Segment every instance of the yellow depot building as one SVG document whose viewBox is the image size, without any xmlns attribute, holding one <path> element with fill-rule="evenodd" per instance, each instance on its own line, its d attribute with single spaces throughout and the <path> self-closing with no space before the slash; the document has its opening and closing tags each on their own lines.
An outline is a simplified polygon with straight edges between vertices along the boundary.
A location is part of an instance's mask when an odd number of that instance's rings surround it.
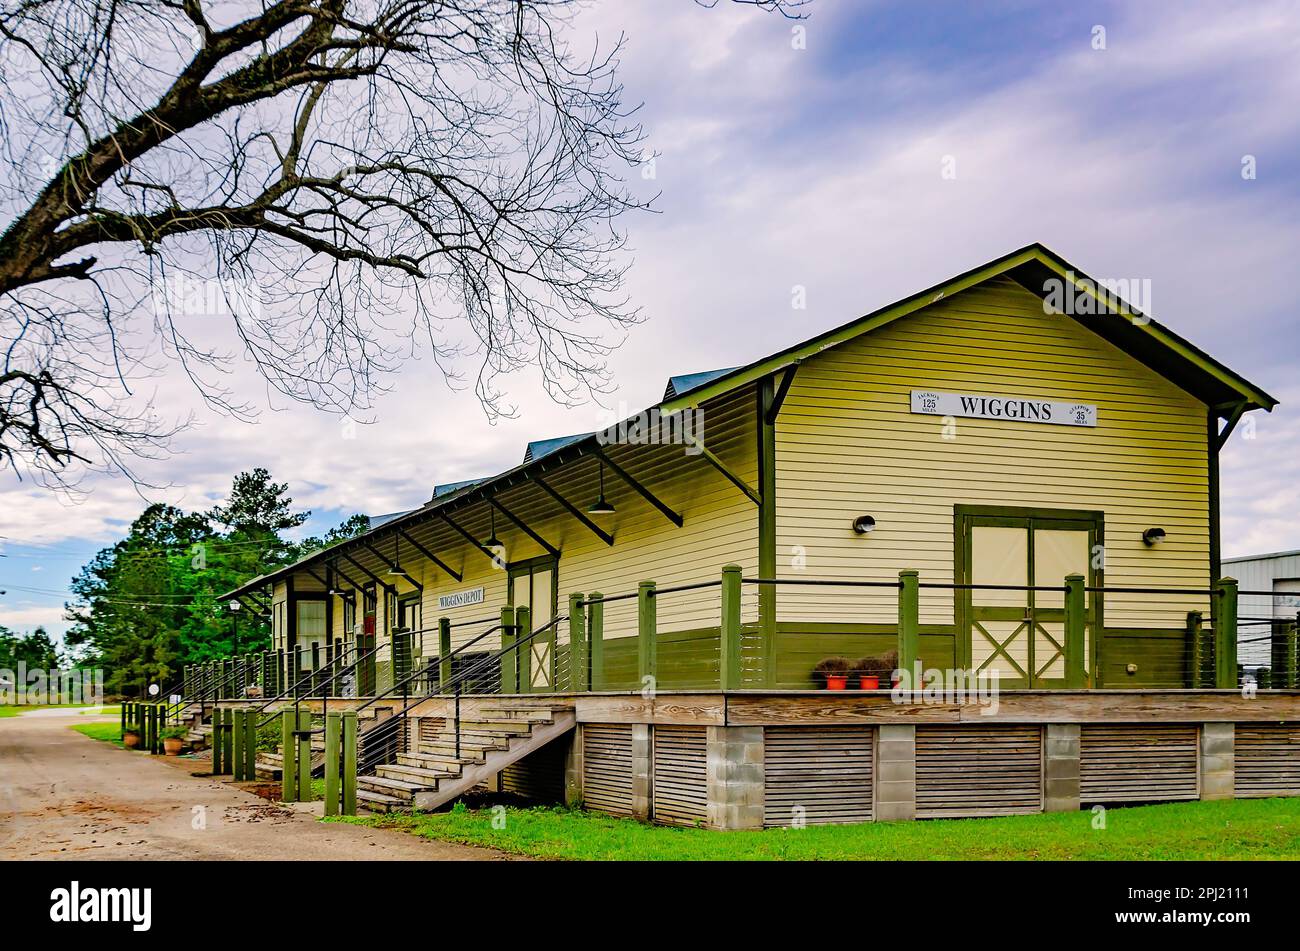
<svg viewBox="0 0 1300 951">
<path fill-rule="evenodd" d="M 533 442 L 513 470 L 436 489 L 426 504 L 226 594 L 272 614 L 275 650 L 187 675 L 187 690 L 238 706 L 256 685 L 264 702 L 357 709 L 362 719 L 360 798 L 373 808 L 432 808 L 483 782 L 660 821 L 735 827 L 826 821 L 1029 812 L 1097 802 L 1300 792 L 1300 737 L 1294 625 L 1265 632 L 1279 643 L 1272 688 L 1245 703 L 1238 688 L 1235 644 L 1251 630 L 1237 615 L 1235 582 L 1220 577 L 1217 452 L 1244 413 L 1277 405 L 1273 398 L 1040 245 L 1032 245 L 747 366 L 671 377 L 661 402 L 606 431 Z M 995 684 L 996 703 L 971 704 L 942 689 L 959 681 Z"/>
</svg>

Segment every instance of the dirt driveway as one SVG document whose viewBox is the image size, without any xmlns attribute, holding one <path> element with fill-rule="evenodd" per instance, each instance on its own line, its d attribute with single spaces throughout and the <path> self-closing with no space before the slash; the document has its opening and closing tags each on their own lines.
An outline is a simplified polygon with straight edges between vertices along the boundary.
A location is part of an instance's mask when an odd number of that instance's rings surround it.
<svg viewBox="0 0 1300 951">
<path fill-rule="evenodd" d="M 399 832 L 322 822 L 258 797 L 230 783 L 190 775 L 207 764 L 175 762 L 123 750 L 73 731 L 70 724 L 108 721 L 76 714 L 45 715 L 0 718 L 0 859 L 119 859 L 496 860 L 515 857 L 485 849 L 424 840 Z"/>
</svg>

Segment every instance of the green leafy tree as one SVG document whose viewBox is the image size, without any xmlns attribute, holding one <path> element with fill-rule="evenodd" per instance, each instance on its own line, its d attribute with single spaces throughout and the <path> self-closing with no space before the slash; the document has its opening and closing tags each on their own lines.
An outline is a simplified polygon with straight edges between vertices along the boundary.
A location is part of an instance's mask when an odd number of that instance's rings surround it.
<svg viewBox="0 0 1300 951">
<path fill-rule="evenodd" d="M 286 484 L 274 482 L 267 470 L 259 468 L 236 475 L 228 499 L 204 513 L 188 513 L 169 505 L 151 504 L 132 524 L 125 539 L 97 554 L 72 582 L 77 601 L 66 608 L 73 625 L 65 639 L 85 660 L 105 667 L 107 690 L 137 695 L 153 682 L 165 688 L 177 679 L 184 665 L 267 649 L 270 645 L 270 621 L 248 601 L 238 613 L 216 599 L 223 593 L 314 550 L 350 538 L 369 527 L 369 519 L 355 514 L 320 537 L 292 543 L 282 534 L 301 525 L 310 513 L 295 510 Z"/>
<path fill-rule="evenodd" d="M 29 669 L 55 669 L 60 667 L 62 659 L 57 645 L 42 626 L 22 637 L 0 625 L 0 669 L 16 671 L 20 663 L 25 663 Z"/>
</svg>

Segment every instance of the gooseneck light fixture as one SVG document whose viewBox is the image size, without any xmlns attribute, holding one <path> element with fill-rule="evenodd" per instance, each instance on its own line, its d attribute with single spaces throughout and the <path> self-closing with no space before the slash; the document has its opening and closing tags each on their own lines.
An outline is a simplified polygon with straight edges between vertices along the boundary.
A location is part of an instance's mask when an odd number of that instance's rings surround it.
<svg viewBox="0 0 1300 951">
<path fill-rule="evenodd" d="M 503 549 L 504 545 L 498 538 L 495 531 L 495 507 L 489 503 L 490 527 L 490 534 L 488 539 L 484 542 L 483 546 L 494 550 Z"/>
<path fill-rule="evenodd" d="M 860 515 L 853 521 L 852 526 L 854 532 L 860 535 L 864 535 L 874 531 L 876 525 L 876 521 L 872 515 Z"/>
<path fill-rule="evenodd" d="M 394 561 L 387 574 L 391 576 L 407 577 L 407 573 L 400 565 L 400 535 L 394 536 L 395 546 L 395 556 Z"/>
<path fill-rule="evenodd" d="M 607 501 L 604 495 L 604 491 L 603 480 L 605 467 L 603 461 L 600 463 L 599 476 L 599 495 L 597 500 L 588 510 L 588 514 L 605 515 L 614 514 L 615 510 L 614 506 Z"/>
</svg>

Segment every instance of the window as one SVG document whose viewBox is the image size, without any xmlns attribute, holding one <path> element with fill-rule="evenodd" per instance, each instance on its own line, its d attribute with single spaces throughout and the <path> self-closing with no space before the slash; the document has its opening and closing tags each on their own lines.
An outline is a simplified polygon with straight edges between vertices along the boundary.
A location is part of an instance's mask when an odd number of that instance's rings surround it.
<svg viewBox="0 0 1300 951">
<path fill-rule="evenodd" d="M 302 650 L 303 663 L 310 664 L 310 669 L 318 669 L 321 665 L 322 646 L 325 642 L 326 634 L 326 605 L 324 600 L 299 600 L 296 604 L 297 634 L 297 644 Z"/>
</svg>

